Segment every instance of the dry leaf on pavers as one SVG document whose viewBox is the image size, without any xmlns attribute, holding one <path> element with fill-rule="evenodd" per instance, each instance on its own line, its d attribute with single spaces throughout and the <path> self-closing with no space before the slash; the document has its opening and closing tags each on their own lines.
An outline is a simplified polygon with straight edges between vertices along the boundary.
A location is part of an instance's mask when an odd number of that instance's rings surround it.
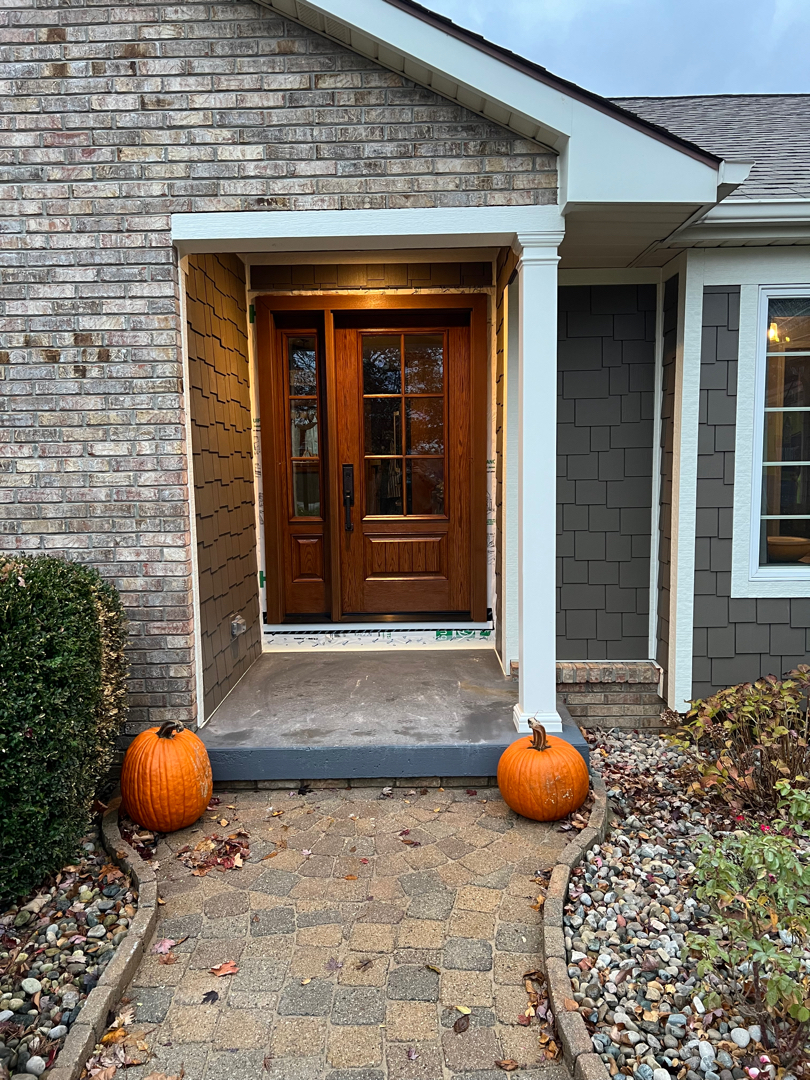
<svg viewBox="0 0 810 1080">
<path fill-rule="evenodd" d="M 224 871 L 241 867 L 250 854 L 249 834 L 241 829 L 225 838 L 221 837 L 216 833 L 206 836 L 192 848 L 188 844 L 176 853 L 176 857 L 186 866 L 191 869 L 194 876 L 204 876 L 213 869 Z"/>
<path fill-rule="evenodd" d="M 127 1005 L 119 1011 L 114 1020 L 112 1026 L 116 1028 L 125 1027 L 133 1023 L 135 1019 L 136 1011 L 134 1005 Z"/>
<path fill-rule="evenodd" d="M 275 857 L 278 855 L 278 851 L 274 850 L 263 857 L 260 861 L 265 861 Z"/>
<path fill-rule="evenodd" d="M 374 958 L 369 958 L 358 962 L 355 966 L 355 969 L 359 971 L 364 971 L 368 969 L 374 962 Z"/>
<path fill-rule="evenodd" d="M 165 955 L 171 952 L 172 949 L 177 945 L 181 944 L 187 939 L 188 934 L 180 939 L 175 940 L 175 939 L 164 938 L 157 941 L 153 948 L 154 953 Z"/>
<path fill-rule="evenodd" d="M 218 977 L 221 977 L 238 973 L 239 969 L 238 965 L 233 961 L 229 960 L 209 969 L 210 973 Z"/>
<path fill-rule="evenodd" d="M 216 1003 L 219 999 L 219 994 L 215 991 L 208 991 L 203 995 L 202 1002 L 204 1004 L 212 1004 Z"/>
<path fill-rule="evenodd" d="M 338 971 L 343 968 L 343 963 L 338 961 L 335 957 L 330 957 L 324 965 L 326 970 L 330 972 L 334 972 Z"/>
<path fill-rule="evenodd" d="M 380 799 L 393 797 L 393 791 L 392 787 L 388 786 L 383 788 L 379 797 Z"/>
<path fill-rule="evenodd" d="M 530 1015 L 522 1014 L 518 1014 L 517 1019 L 517 1023 L 521 1026 L 530 1026 L 532 1017 Z"/>
<path fill-rule="evenodd" d="M 409 1047 L 406 1052 L 406 1056 L 408 1060 L 413 1061 L 417 1060 L 419 1058 L 419 1054 L 417 1050 L 413 1047 Z"/>
<path fill-rule="evenodd" d="M 468 1013 L 465 1013 L 456 1020 L 453 1026 L 453 1029 L 458 1035 L 468 1030 L 470 1023 L 470 1017 Z"/>
<path fill-rule="evenodd" d="M 273 1058 L 271 1054 L 267 1054 L 263 1060 L 263 1067 L 265 1071 L 269 1071 L 272 1063 Z"/>
<path fill-rule="evenodd" d="M 424 964 L 425 968 L 441 975 L 441 969 L 435 965 L 429 964 Z"/>
<path fill-rule="evenodd" d="M 470 1008 L 462 1005 L 456 1005 L 455 1007 L 457 1011 L 464 1015 L 468 1015 L 472 1012 Z"/>
<path fill-rule="evenodd" d="M 477 796 L 478 792 L 474 789 L 466 789 L 466 794 L 471 797 Z"/>
<path fill-rule="evenodd" d="M 519 1063 L 512 1059 L 503 1059 L 494 1061 L 496 1066 L 504 1071 L 509 1072 L 516 1071 L 519 1067 Z"/>
<path fill-rule="evenodd" d="M 344 876 L 344 880 L 353 881 L 358 880 L 358 875 L 352 874 L 348 874 Z"/>
<path fill-rule="evenodd" d="M 176 963 L 177 958 L 173 952 L 170 952 L 164 955 L 160 955 L 158 958 L 159 963 L 166 965 L 171 965 Z"/>
</svg>

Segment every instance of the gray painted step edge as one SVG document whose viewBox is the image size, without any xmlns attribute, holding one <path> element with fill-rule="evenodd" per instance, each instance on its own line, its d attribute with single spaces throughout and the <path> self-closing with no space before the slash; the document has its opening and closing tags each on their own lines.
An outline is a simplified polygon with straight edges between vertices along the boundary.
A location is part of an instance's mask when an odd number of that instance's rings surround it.
<svg viewBox="0 0 810 1080">
<path fill-rule="evenodd" d="M 500 756 L 508 745 L 520 736 L 515 731 L 515 738 L 500 743 L 360 746 L 326 746 L 260 747 L 208 750 L 215 782 L 272 780 L 296 777 L 315 780 L 337 777 L 349 779 L 382 777 L 393 778 L 428 776 L 461 777 L 495 776 Z M 588 746 L 580 730 L 570 719 L 563 705 L 558 708 L 563 718 L 563 731 L 558 735 L 576 748 L 589 764 Z"/>
</svg>

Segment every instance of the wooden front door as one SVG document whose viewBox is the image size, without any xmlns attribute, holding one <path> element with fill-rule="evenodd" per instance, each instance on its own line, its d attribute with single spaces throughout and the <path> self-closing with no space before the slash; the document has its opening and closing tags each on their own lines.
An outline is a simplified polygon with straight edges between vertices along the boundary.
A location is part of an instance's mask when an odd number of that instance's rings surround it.
<svg viewBox="0 0 810 1080">
<path fill-rule="evenodd" d="M 303 618 L 444 617 L 486 618 L 484 366 L 484 297 L 460 297 L 444 311 L 437 306 L 448 298 L 430 297 L 424 312 L 415 307 L 419 297 L 397 299 L 397 310 L 382 301 L 372 310 L 360 310 L 357 297 L 313 311 L 315 298 L 290 298 L 284 311 L 267 311 L 269 333 L 260 333 L 260 357 L 269 623 Z"/>
</svg>

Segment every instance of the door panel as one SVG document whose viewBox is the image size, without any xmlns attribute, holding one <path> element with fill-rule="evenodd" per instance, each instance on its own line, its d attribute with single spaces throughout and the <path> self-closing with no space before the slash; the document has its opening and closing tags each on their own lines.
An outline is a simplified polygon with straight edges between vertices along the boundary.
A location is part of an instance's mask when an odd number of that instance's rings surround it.
<svg viewBox="0 0 810 1080">
<path fill-rule="evenodd" d="M 471 429 L 470 327 L 458 326 L 442 328 L 369 331 L 335 328 L 335 356 L 339 394 L 337 404 L 337 449 L 341 465 L 353 465 L 356 489 L 350 531 L 344 522 L 340 542 L 341 601 L 344 614 L 471 612 L 471 532 L 470 519 Z"/>
</svg>

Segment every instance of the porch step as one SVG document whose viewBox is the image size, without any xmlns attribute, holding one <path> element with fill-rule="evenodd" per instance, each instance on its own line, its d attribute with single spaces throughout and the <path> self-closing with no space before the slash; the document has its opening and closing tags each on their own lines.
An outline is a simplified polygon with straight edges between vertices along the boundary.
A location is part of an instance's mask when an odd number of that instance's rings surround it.
<svg viewBox="0 0 810 1080">
<path fill-rule="evenodd" d="M 215 782 L 230 781 L 264 781 L 294 778 L 305 780 L 376 778 L 416 778 L 429 776 L 478 778 L 495 776 L 499 759 L 505 748 L 521 736 L 513 728 L 497 740 L 480 742 L 433 743 L 418 745 L 393 744 L 372 746 L 363 744 L 326 746 L 318 745 L 277 746 L 241 748 L 208 747 Z M 557 735 L 574 746 L 589 763 L 588 744 L 562 704 L 559 708 L 564 730 Z M 205 728 L 200 734 L 205 740 Z"/>
</svg>

